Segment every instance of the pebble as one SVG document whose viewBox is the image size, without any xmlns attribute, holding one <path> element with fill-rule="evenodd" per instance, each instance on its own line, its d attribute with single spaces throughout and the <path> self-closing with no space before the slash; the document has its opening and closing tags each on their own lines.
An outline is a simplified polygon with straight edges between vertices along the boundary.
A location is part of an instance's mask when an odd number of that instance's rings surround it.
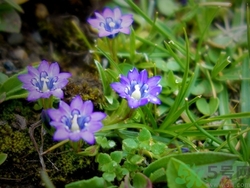
<svg viewBox="0 0 250 188">
<path fill-rule="evenodd" d="M 4 67 L 6 71 L 11 72 L 15 71 L 16 69 L 16 68 L 12 61 L 11 60 L 7 60 L 3 62 L 3 67 Z"/>
<path fill-rule="evenodd" d="M 13 59 L 24 60 L 28 58 L 28 55 L 24 49 L 20 48 L 18 48 L 14 49 L 14 50 L 10 52 L 10 55 Z"/>
<path fill-rule="evenodd" d="M 10 45 L 16 45 L 21 44 L 24 40 L 24 38 L 22 34 L 20 33 L 12 33 L 8 36 L 7 40 Z"/>
<path fill-rule="evenodd" d="M 33 32 L 31 35 L 32 37 L 37 43 L 42 44 L 43 43 L 42 38 L 39 32 L 37 31 Z"/>
</svg>

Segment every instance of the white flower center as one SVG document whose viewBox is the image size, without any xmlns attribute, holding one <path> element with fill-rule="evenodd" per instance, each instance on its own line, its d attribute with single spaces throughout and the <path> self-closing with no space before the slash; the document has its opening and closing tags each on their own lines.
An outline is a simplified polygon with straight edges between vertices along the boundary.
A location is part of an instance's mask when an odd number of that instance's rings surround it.
<svg viewBox="0 0 250 188">
<path fill-rule="evenodd" d="M 43 84 L 42 88 L 42 92 L 50 91 L 49 90 L 49 88 L 47 86 L 47 82 L 49 82 L 49 81 L 48 77 L 43 77 L 42 76 L 41 81 Z"/>
<path fill-rule="evenodd" d="M 115 23 L 114 22 L 110 22 L 109 25 L 111 28 L 115 27 Z"/>
<path fill-rule="evenodd" d="M 131 95 L 131 97 L 138 100 L 142 98 L 141 97 L 140 87 L 137 83 L 137 85 L 135 85 L 135 89 Z"/>
<path fill-rule="evenodd" d="M 76 114 L 74 114 L 73 119 L 71 121 L 72 125 L 71 126 L 71 131 L 74 132 L 75 131 L 79 131 L 79 129 L 80 131 L 79 126 L 77 122 L 78 115 Z"/>
</svg>

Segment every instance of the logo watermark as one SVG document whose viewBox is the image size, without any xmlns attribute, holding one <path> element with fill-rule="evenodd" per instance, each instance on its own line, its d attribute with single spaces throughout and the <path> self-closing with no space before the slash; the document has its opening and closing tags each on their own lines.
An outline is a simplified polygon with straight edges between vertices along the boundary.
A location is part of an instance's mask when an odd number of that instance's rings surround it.
<svg viewBox="0 0 250 188">
<path fill-rule="evenodd" d="M 222 165 L 210 165 L 206 167 L 201 167 L 199 168 L 194 165 L 192 166 L 184 164 L 180 164 L 178 170 L 178 177 L 176 177 L 175 182 L 178 184 L 185 184 L 188 188 L 195 187 L 200 187 L 205 184 L 206 186 L 211 188 L 215 187 L 217 188 L 220 184 L 220 187 L 235 187 L 233 186 L 239 187 L 250 188 L 250 183 L 244 183 L 236 182 L 242 179 L 246 179 L 250 178 L 250 166 L 244 166 Z M 218 177 L 220 182 L 215 184 L 216 183 L 209 183 L 214 179 L 218 179 Z M 231 180 L 233 179 L 234 181 Z"/>
</svg>

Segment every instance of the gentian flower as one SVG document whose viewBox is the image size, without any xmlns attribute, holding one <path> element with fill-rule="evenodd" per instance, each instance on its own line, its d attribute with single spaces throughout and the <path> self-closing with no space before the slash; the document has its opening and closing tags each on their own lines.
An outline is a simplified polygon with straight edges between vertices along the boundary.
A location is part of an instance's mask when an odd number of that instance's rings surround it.
<svg viewBox="0 0 250 188">
<path fill-rule="evenodd" d="M 127 77 L 122 75 L 120 75 L 120 82 L 116 82 L 111 84 L 111 86 L 122 98 L 126 98 L 128 102 L 128 105 L 132 108 L 136 108 L 140 106 L 143 106 L 150 102 L 156 104 L 160 104 L 160 100 L 156 96 L 161 92 L 162 88 L 162 87 L 159 83 L 161 78 L 160 76 L 156 76 L 149 78 L 148 79 L 148 74 L 147 70 L 143 70 L 139 73 L 137 69 L 135 68 L 131 70 L 128 73 Z"/>
<path fill-rule="evenodd" d="M 130 28 L 129 28 L 133 21 L 133 15 L 131 14 L 127 14 L 123 15 L 122 16 L 121 11 L 119 8 L 115 8 L 112 12 L 112 10 L 108 8 L 105 8 L 102 14 L 100 14 L 96 12 L 95 13 L 96 18 L 94 19 L 89 19 L 87 20 L 89 24 L 93 27 L 98 29 L 99 33 L 99 37 L 103 37 L 107 36 L 110 38 L 112 38 L 116 36 L 119 32 L 127 34 L 130 34 Z"/>
<path fill-rule="evenodd" d="M 22 83 L 23 81 L 23 88 L 29 91 L 28 97 L 27 100 L 30 101 L 34 101 L 40 98 L 48 98 L 52 95 L 60 99 L 64 97 L 62 89 L 68 82 L 67 78 L 68 79 L 71 75 L 70 73 L 59 73 L 59 67 L 58 63 L 52 63 L 51 65 L 46 61 L 42 61 L 38 68 L 37 69 L 31 66 L 27 66 L 28 72 L 29 73 L 20 75 L 19 74 L 18 78 Z"/>
<path fill-rule="evenodd" d="M 76 96 L 69 105 L 62 101 L 60 101 L 58 109 L 48 109 L 47 112 L 51 119 L 50 124 L 56 128 L 54 135 L 54 140 L 58 140 L 58 141 L 62 140 L 69 139 L 73 141 L 78 141 L 81 139 L 85 140 L 88 144 L 94 144 L 95 140 L 94 133 L 101 129 L 103 125 L 101 121 L 103 119 L 106 117 L 106 114 L 101 112 L 93 112 L 93 104 L 91 101 L 87 101 L 83 102 L 80 96 Z"/>
</svg>

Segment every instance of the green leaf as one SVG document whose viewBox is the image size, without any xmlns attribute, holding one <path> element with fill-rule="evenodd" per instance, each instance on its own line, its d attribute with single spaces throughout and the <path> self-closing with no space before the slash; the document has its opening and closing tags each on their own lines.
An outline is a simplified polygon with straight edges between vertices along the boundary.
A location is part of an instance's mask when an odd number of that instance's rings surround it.
<svg viewBox="0 0 250 188">
<path fill-rule="evenodd" d="M 27 72 L 26 68 L 25 70 L 21 71 L 17 74 L 14 75 L 10 77 L 1 85 L 0 86 L 0 95 L 1 97 L 2 93 L 6 93 L 6 97 L 5 101 L 8 100 L 12 99 L 25 98 L 28 96 L 28 92 L 26 90 L 22 89 L 22 82 L 18 79 L 18 75 L 24 74 L 28 73 Z M 34 68 L 37 68 L 38 65 L 35 65 Z"/>
<path fill-rule="evenodd" d="M 94 61 L 95 63 L 98 71 L 99 73 L 103 88 L 103 92 L 105 96 L 109 96 L 111 92 L 110 86 L 108 81 L 107 78 L 107 77 L 103 68 L 99 62 L 95 60 Z"/>
<path fill-rule="evenodd" d="M 121 161 L 123 156 L 123 152 L 121 151 L 115 151 L 111 153 L 110 156 L 112 159 L 113 160 L 119 164 Z"/>
<path fill-rule="evenodd" d="M 99 136 L 97 137 L 96 138 L 97 145 L 98 143 L 102 148 L 107 149 L 113 148 L 116 144 L 113 140 L 108 140 L 106 139 L 108 138 Z"/>
<path fill-rule="evenodd" d="M 212 90 L 213 92 L 211 85 L 208 80 L 202 80 L 201 82 L 197 82 L 191 89 L 191 93 L 195 95 L 199 95 L 210 96 L 208 97 L 212 96 Z M 223 89 L 223 86 L 221 82 L 219 82 L 213 81 L 212 83 L 216 93 L 220 93 Z"/>
<path fill-rule="evenodd" d="M 100 165 L 104 165 L 112 161 L 111 157 L 107 154 L 105 153 L 99 153 L 97 157 L 97 161 Z"/>
<path fill-rule="evenodd" d="M 104 178 L 100 177 L 93 177 L 93 178 L 86 180 L 82 180 L 70 183 L 66 185 L 65 184 L 65 188 L 81 188 L 85 187 L 92 188 L 92 187 L 94 188 L 98 188 L 109 187 L 111 184 L 105 181 Z"/>
<path fill-rule="evenodd" d="M 118 109 L 120 103 L 119 102 L 116 98 L 113 98 L 113 96 L 105 96 L 105 98 L 106 98 L 108 102 L 107 106 L 104 106 L 105 110 L 109 111 L 113 111 L 117 109 Z"/>
<path fill-rule="evenodd" d="M 202 82 L 198 82 L 200 83 L 196 83 L 192 86 L 191 91 L 191 93 L 194 95 L 198 95 L 196 96 L 200 95 L 203 95 L 204 94 L 206 89 L 204 88 L 206 87 L 204 83 Z"/>
<path fill-rule="evenodd" d="M 96 156 L 98 153 L 99 149 L 99 145 L 95 145 L 87 147 L 84 151 L 76 153 L 79 155 L 88 156 Z"/>
<path fill-rule="evenodd" d="M 162 154 L 165 150 L 166 147 L 165 144 L 158 142 L 154 144 L 153 144 L 151 148 L 151 150 L 154 155 L 158 155 Z"/>
<path fill-rule="evenodd" d="M 128 160 L 133 164 L 141 164 L 144 160 L 145 158 L 143 156 L 139 155 L 134 155 Z"/>
<path fill-rule="evenodd" d="M 171 188 L 204 188 L 208 187 L 206 185 L 195 172 L 186 165 L 186 164 L 179 160 L 173 157 L 174 158 L 171 158 L 167 166 L 167 175 L 166 173 L 168 185 Z"/>
<path fill-rule="evenodd" d="M 20 32 L 21 25 L 21 21 L 20 17 L 17 12 L 13 9 L 8 9 L 6 10 L 1 10 L 0 15 L 0 31 L 8 32 L 12 33 L 16 33 Z"/>
<path fill-rule="evenodd" d="M 114 79 L 112 80 L 117 80 L 118 76 L 119 78 L 119 73 L 117 71 L 110 69 L 105 69 L 105 71 L 107 74 L 107 78 Z"/>
<path fill-rule="evenodd" d="M 141 128 L 143 129 L 139 132 L 138 139 L 140 142 L 147 141 L 149 141 L 151 138 L 151 133 L 145 128 Z"/>
<path fill-rule="evenodd" d="M 145 168 L 144 173 L 144 174 L 148 176 L 155 171 L 161 168 L 166 168 L 167 165 L 171 157 L 175 157 L 176 159 L 180 160 L 185 163 L 193 165 L 193 164 L 197 167 L 203 166 L 206 165 L 220 163 L 224 162 L 228 162 L 230 163 L 239 158 L 237 157 L 239 156 L 230 154 L 219 152 L 201 152 L 199 153 L 192 153 L 178 154 L 174 154 L 167 156 L 163 157 L 148 165 L 149 166 Z"/>
<path fill-rule="evenodd" d="M 123 165 L 123 167 L 127 169 L 128 171 L 132 172 L 138 170 L 138 165 L 137 164 L 133 164 L 128 161 L 125 161 Z"/>
<path fill-rule="evenodd" d="M 170 59 L 168 60 L 166 65 L 168 70 L 177 71 L 179 71 L 181 68 L 179 64 L 175 61 L 172 59 Z"/>
<path fill-rule="evenodd" d="M 20 12 L 23 13 L 24 12 L 20 5 L 17 4 L 15 0 L 4 0 L 4 1 Z"/>
<path fill-rule="evenodd" d="M 3 153 L 0 153 L 0 165 L 4 163 L 4 162 L 7 158 L 7 154 Z"/>
<path fill-rule="evenodd" d="M 136 64 L 136 67 L 139 68 L 143 69 L 154 68 L 155 67 L 155 63 L 149 62 L 144 62 Z"/>
<path fill-rule="evenodd" d="M 157 6 L 159 10 L 160 13 L 165 15 L 166 16 L 170 16 L 176 12 L 174 11 L 177 11 L 178 10 L 177 3 L 176 3 L 172 0 L 164 1 L 166 0 L 157 0 Z"/>
<path fill-rule="evenodd" d="M 221 53 L 218 60 L 212 70 L 211 74 L 212 78 L 216 78 L 220 72 L 224 70 L 224 68 L 231 62 L 228 59 L 228 57 L 225 57 L 228 55 L 224 52 L 221 52 Z"/>
<path fill-rule="evenodd" d="M 0 72 L 0 84 L 4 83 L 8 78 L 8 76 Z"/>
<path fill-rule="evenodd" d="M 44 107 L 39 103 L 35 103 L 33 108 L 35 108 L 33 109 L 37 111 L 40 110 Z M 39 99 L 39 101 L 40 101 L 40 100 Z"/>
<path fill-rule="evenodd" d="M 133 178 L 133 186 L 136 188 L 151 188 L 153 187 L 151 182 L 150 179 L 143 174 L 141 173 L 136 173 Z"/>
<path fill-rule="evenodd" d="M 114 180 L 116 176 L 117 175 L 113 172 L 104 172 L 103 174 L 103 178 L 109 182 L 114 181 Z"/>
<path fill-rule="evenodd" d="M 0 94 L 0 103 L 1 103 L 6 100 L 6 93 L 4 92 Z"/>
<path fill-rule="evenodd" d="M 130 151 L 137 148 L 138 146 L 138 144 L 134 139 L 128 138 L 122 141 L 123 145 L 122 143 L 123 150 L 128 151 Z"/>
<path fill-rule="evenodd" d="M 25 96 L 27 95 L 27 91 L 23 89 L 22 88 L 22 82 L 16 77 L 19 75 L 14 75 L 8 79 L 1 85 L 0 90 L 0 94 L 4 92 L 6 93 L 6 99 L 4 100 L 7 100 L 20 97 L 21 95 L 21 98 L 23 94 Z"/>
<path fill-rule="evenodd" d="M 150 179 L 153 183 L 158 182 L 165 182 L 163 181 L 167 178 L 165 178 L 166 172 L 165 168 L 160 168 L 149 175 L 151 176 L 149 177 Z"/>
<path fill-rule="evenodd" d="M 218 108 L 219 104 L 219 99 L 217 98 L 212 98 L 214 97 L 210 98 L 209 102 L 207 102 L 205 98 L 201 98 L 196 101 L 196 105 L 199 111 L 205 115 L 211 115 L 215 113 Z"/>
<path fill-rule="evenodd" d="M 120 181 L 125 178 L 123 177 L 128 174 L 129 174 L 129 173 L 128 169 L 124 168 L 123 168 L 119 166 L 120 167 L 116 168 L 116 178 L 119 182 Z"/>
<path fill-rule="evenodd" d="M 115 162 L 116 161 L 112 161 L 103 165 L 99 166 L 99 169 L 104 172 L 112 173 L 118 171 L 116 170 L 120 168 L 120 165 Z"/>
<path fill-rule="evenodd" d="M 159 58 L 160 59 L 156 59 L 154 60 L 155 62 L 155 66 L 159 69 L 163 71 L 168 72 L 169 70 L 165 61 L 164 60 Z"/>
</svg>

